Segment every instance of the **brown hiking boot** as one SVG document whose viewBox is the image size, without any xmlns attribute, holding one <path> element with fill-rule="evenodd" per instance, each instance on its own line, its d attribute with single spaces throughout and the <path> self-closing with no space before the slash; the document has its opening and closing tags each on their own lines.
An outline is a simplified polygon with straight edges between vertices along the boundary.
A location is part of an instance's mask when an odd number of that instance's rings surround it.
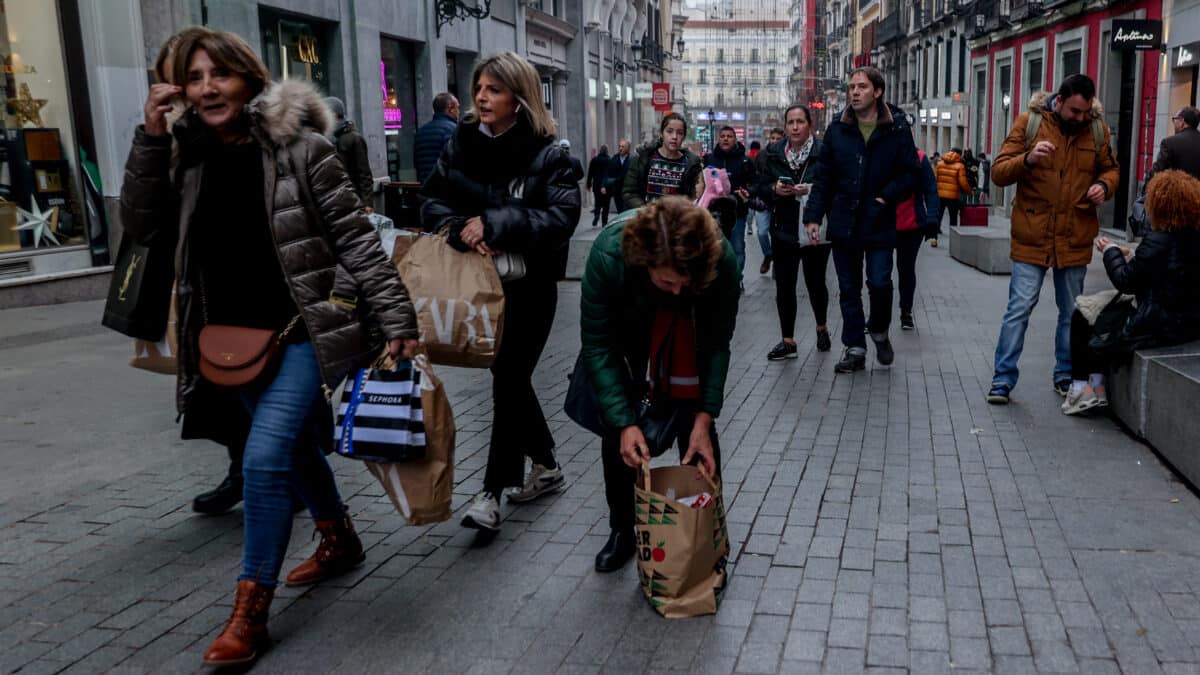
<svg viewBox="0 0 1200 675">
<path fill-rule="evenodd" d="M 209 647 L 204 656 L 204 665 L 224 666 L 253 663 L 269 644 L 267 621 L 274 588 L 246 580 L 238 581 L 234 607 L 231 617 L 222 632 Z"/>
<path fill-rule="evenodd" d="M 299 586 L 308 585 L 343 574 L 360 564 L 365 558 L 361 542 L 348 515 L 340 521 L 315 521 L 316 532 L 320 534 L 321 540 L 315 553 L 288 574 L 285 581 L 287 586 Z"/>
</svg>

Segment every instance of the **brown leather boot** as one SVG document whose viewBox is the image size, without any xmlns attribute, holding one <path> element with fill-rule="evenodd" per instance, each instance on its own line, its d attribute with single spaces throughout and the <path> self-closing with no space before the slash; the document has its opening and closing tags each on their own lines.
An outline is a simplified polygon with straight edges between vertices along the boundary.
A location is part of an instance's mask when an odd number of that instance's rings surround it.
<svg viewBox="0 0 1200 675">
<path fill-rule="evenodd" d="M 224 666 L 253 663 L 269 644 L 267 625 L 270 604 L 273 597 L 274 587 L 265 586 L 249 580 L 242 580 L 238 582 L 233 613 L 224 629 L 205 652 L 204 665 Z"/>
<path fill-rule="evenodd" d="M 287 575 L 285 583 L 289 586 L 299 586 L 308 585 L 343 574 L 355 567 L 365 560 L 362 544 L 348 515 L 340 521 L 315 521 L 316 530 L 322 538 L 316 552 Z"/>
</svg>

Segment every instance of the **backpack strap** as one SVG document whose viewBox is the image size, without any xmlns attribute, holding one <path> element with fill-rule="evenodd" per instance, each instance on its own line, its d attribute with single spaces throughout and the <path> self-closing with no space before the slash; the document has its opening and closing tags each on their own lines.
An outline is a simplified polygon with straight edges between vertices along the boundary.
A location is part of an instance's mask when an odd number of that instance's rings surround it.
<svg viewBox="0 0 1200 675">
<path fill-rule="evenodd" d="M 1042 121 L 1042 115 L 1040 112 L 1030 111 L 1026 129 L 1025 130 L 1025 142 L 1026 152 L 1030 151 L 1036 138 L 1038 132 Z"/>
</svg>

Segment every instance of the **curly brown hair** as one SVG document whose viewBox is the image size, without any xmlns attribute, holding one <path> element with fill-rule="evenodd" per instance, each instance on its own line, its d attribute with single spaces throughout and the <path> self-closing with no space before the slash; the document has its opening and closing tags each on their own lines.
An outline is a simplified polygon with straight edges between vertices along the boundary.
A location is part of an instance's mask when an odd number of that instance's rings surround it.
<svg viewBox="0 0 1200 675">
<path fill-rule="evenodd" d="M 665 197 L 642 208 L 624 227 L 622 242 L 623 257 L 627 265 L 649 268 L 668 267 L 689 278 L 689 287 L 694 291 L 702 290 L 711 284 L 717 276 L 718 264 L 723 252 L 723 237 L 709 212 L 680 197 Z"/>
<path fill-rule="evenodd" d="M 1163 231 L 1174 231 L 1197 227 L 1197 213 L 1200 208 L 1200 181 L 1182 170 L 1167 170 L 1155 174 L 1146 188 L 1145 206 L 1150 218 L 1152 229 Z"/>
</svg>

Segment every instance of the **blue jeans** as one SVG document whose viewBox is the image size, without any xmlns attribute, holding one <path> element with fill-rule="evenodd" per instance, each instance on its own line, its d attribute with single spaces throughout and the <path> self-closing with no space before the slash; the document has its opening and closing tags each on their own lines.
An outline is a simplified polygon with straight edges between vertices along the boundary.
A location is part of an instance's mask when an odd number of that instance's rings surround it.
<svg viewBox="0 0 1200 675">
<path fill-rule="evenodd" d="M 745 263 L 745 240 L 746 220 L 745 216 L 738 216 L 734 225 L 730 240 L 737 262 L 739 279 L 741 279 Z"/>
<path fill-rule="evenodd" d="M 995 355 L 995 371 L 991 386 L 1015 387 L 1019 374 L 1017 364 L 1022 352 L 1030 315 L 1038 302 L 1047 267 L 1013 261 L 1008 303 L 1003 319 Z M 1082 294 L 1087 268 L 1082 266 L 1053 270 L 1053 276 L 1058 316 L 1055 338 L 1055 366 L 1053 376 L 1054 381 L 1071 380 L 1070 336 L 1070 323 L 1076 297 Z"/>
<path fill-rule="evenodd" d="M 299 494 L 316 521 L 340 520 L 345 512 L 330 467 L 310 435 L 313 414 L 324 413 L 320 371 L 311 342 L 286 345 L 277 374 L 270 381 L 247 386 L 241 393 L 252 419 L 243 460 L 244 492 L 244 525 L 243 570 L 238 580 L 252 580 L 271 587 L 277 583 L 292 528 L 292 494 Z"/>
<path fill-rule="evenodd" d="M 846 347 L 866 348 L 864 329 L 866 325 L 862 295 L 864 263 L 866 270 L 866 280 L 870 302 L 870 332 L 875 333 L 886 333 L 890 324 L 892 308 L 892 294 L 893 250 L 889 248 L 875 249 L 864 249 L 851 244 L 833 243 L 833 258 L 839 285 L 840 305 L 843 319 L 842 342 Z"/>
<path fill-rule="evenodd" d="M 758 211 L 753 213 L 755 214 L 755 225 L 757 232 L 757 237 L 764 257 L 772 257 L 772 244 L 770 236 L 770 229 L 771 215 L 770 211 Z"/>
</svg>

